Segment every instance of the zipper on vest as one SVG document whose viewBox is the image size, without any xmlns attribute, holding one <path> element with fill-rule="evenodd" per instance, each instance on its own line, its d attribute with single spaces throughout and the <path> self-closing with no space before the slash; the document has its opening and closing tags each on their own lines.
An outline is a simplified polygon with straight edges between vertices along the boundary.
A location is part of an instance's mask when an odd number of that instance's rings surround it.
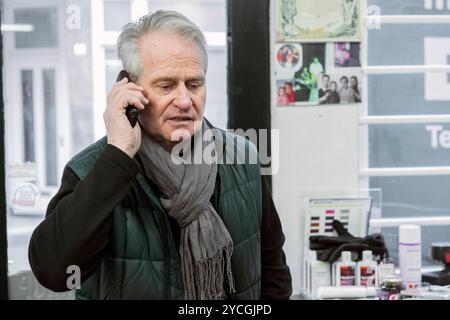
<svg viewBox="0 0 450 320">
<path fill-rule="evenodd" d="M 167 226 L 167 219 L 163 219 L 161 216 L 159 217 L 160 221 L 163 220 L 161 224 L 163 229 L 162 231 L 164 235 L 165 240 L 164 242 L 164 246 L 165 256 L 168 257 L 168 264 L 167 262 L 165 268 L 166 270 L 166 274 L 168 283 L 168 287 L 167 300 L 170 300 L 171 296 L 171 285 L 170 272 L 171 266 L 170 268 L 171 262 L 171 258 L 169 246 L 169 236 Z"/>
</svg>

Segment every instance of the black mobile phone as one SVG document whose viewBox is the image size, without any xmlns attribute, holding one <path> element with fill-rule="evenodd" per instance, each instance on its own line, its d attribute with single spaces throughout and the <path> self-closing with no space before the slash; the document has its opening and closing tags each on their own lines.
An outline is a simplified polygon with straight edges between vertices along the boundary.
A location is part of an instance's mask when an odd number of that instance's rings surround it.
<svg viewBox="0 0 450 320">
<path fill-rule="evenodd" d="M 139 111 L 135 106 L 131 105 L 129 105 L 126 109 L 126 115 L 132 127 L 134 127 L 136 124 L 138 120 L 139 115 Z M 127 78 L 129 82 L 132 82 L 130 77 L 127 71 L 123 70 L 121 70 L 118 75 L 116 82 L 117 82 L 123 79 L 123 78 Z"/>
</svg>

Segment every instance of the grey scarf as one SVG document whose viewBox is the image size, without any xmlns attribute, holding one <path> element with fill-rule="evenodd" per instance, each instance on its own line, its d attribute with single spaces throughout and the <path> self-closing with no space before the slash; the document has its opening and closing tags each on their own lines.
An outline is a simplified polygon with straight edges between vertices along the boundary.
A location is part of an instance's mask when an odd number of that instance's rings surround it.
<svg viewBox="0 0 450 320">
<path fill-rule="evenodd" d="M 214 191 L 218 167 L 217 162 L 197 164 L 176 163 L 171 159 L 171 154 L 142 129 L 142 141 L 139 154 L 142 158 L 146 175 L 157 185 L 161 193 L 160 201 L 169 216 L 175 219 L 181 228 L 180 252 L 182 264 L 182 270 L 186 299 L 222 299 L 226 297 L 224 286 L 224 280 L 226 276 L 230 292 L 234 292 L 234 283 L 231 268 L 231 258 L 233 247 L 232 239 L 226 227 L 210 202 L 211 197 Z M 215 151 L 214 142 L 201 140 L 201 133 L 206 131 L 210 133 L 209 128 L 203 120 L 202 127 L 189 141 L 182 142 L 191 144 L 193 139 L 194 150 L 203 150 L 209 144 L 209 151 L 212 143 Z M 187 154 L 183 154 L 182 159 L 194 158 L 191 152 Z"/>
</svg>

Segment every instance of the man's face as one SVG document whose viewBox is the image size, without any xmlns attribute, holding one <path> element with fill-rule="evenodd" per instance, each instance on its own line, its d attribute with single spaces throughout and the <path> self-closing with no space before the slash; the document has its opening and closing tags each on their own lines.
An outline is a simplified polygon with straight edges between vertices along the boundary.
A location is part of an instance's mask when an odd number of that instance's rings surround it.
<svg viewBox="0 0 450 320">
<path fill-rule="evenodd" d="M 144 88 L 144 93 L 150 102 L 147 108 L 141 112 L 139 121 L 146 131 L 164 146 L 169 147 L 174 145 L 173 138 L 180 135 L 186 137 L 186 133 L 191 137 L 198 128 L 194 128 L 194 121 L 202 121 L 206 97 L 205 71 L 200 50 L 195 44 L 175 34 L 156 32 L 143 35 L 139 41 L 140 47 L 139 52 L 142 65 L 142 70 L 138 84 Z"/>
<path fill-rule="evenodd" d="M 325 76 L 321 79 L 323 80 L 323 84 L 324 88 L 328 88 L 330 83 L 330 81 L 329 77 Z"/>
</svg>

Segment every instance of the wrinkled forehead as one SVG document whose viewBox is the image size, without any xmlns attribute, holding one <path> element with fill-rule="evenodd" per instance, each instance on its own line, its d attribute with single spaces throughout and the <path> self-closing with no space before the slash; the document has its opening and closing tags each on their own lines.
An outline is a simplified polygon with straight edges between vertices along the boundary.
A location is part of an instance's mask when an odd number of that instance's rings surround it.
<svg viewBox="0 0 450 320">
<path fill-rule="evenodd" d="M 154 68 L 164 67 L 196 69 L 200 68 L 205 72 L 204 58 L 200 49 L 196 43 L 173 33 L 161 32 L 154 32 L 143 35 L 139 40 L 139 52 L 141 61 L 143 68 L 147 67 Z"/>
</svg>

